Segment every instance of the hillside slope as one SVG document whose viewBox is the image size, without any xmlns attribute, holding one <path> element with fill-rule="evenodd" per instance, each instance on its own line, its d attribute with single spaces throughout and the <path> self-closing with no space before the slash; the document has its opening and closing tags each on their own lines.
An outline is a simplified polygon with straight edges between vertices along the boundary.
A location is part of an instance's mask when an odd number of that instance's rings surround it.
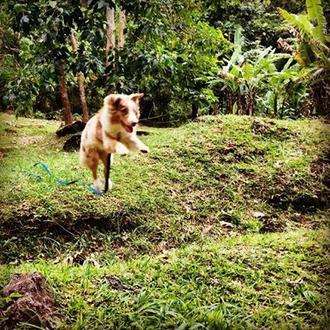
<svg viewBox="0 0 330 330">
<path fill-rule="evenodd" d="M 111 250 L 119 257 L 129 257 L 143 253 L 158 253 L 166 249 L 226 236 L 236 233 L 281 231 L 302 226 L 321 227 L 325 218 L 329 179 L 326 173 L 328 166 L 327 140 L 328 126 L 317 120 L 285 121 L 273 121 L 234 116 L 204 117 L 199 122 L 172 129 L 145 128 L 146 135 L 141 137 L 151 149 L 150 155 L 133 154 L 123 157 L 117 157 L 112 170 L 113 190 L 104 196 L 95 196 L 81 184 L 62 186 L 33 164 L 38 161 L 44 161 L 56 177 L 68 180 L 80 178 L 91 184 L 91 174 L 79 165 L 78 153 L 67 153 L 62 151 L 63 140 L 53 136 L 59 123 L 39 120 L 20 119 L 16 121 L 8 115 L 1 115 L 1 171 L 2 193 L 0 199 L 0 239 L 6 242 L 0 259 L 10 261 L 23 258 L 32 259 L 41 254 L 48 257 L 55 257 L 64 252 L 79 251 L 83 255 Z M 37 179 L 36 174 L 40 175 L 44 179 Z"/>
<path fill-rule="evenodd" d="M 116 158 L 112 172 L 113 190 L 104 196 L 95 196 L 82 184 L 60 186 L 53 176 L 66 180 L 79 179 L 91 183 L 90 174 L 78 164 L 78 154 L 62 152 L 63 140 L 53 136 L 59 123 L 21 118 L 17 121 L 11 116 L 2 114 L 0 129 L 0 178 L 1 182 L 0 213 L 0 286 L 4 285 L 12 273 L 38 270 L 44 275 L 54 291 L 60 316 L 54 324 L 55 328 L 76 329 L 197 329 L 324 328 L 327 323 L 327 297 L 329 293 L 327 228 L 329 185 L 329 155 L 327 148 L 328 124 L 318 120 L 292 121 L 230 116 L 204 117 L 197 122 L 173 129 L 144 128 L 142 138 L 151 149 L 150 155 L 131 155 Z M 49 176 L 33 163 L 39 161 L 46 163 L 53 174 Z M 0 297 L 0 306 L 9 303 Z M 0 328 L 6 321 L 0 317 Z M 19 325 L 28 329 L 27 323 Z"/>
</svg>

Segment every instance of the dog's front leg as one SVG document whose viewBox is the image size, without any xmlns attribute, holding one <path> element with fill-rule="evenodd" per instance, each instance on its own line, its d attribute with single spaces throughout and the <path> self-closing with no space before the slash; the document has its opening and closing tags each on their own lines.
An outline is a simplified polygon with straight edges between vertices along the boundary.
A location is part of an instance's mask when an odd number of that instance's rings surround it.
<svg viewBox="0 0 330 330">
<path fill-rule="evenodd" d="M 130 136 L 123 138 L 121 141 L 129 150 L 134 151 L 139 151 L 144 153 L 148 153 L 149 152 L 149 148 L 140 140 L 135 136 Z"/>
<path fill-rule="evenodd" d="M 117 140 L 109 138 L 104 138 L 103 143 L 103 150 L 108 154 L 113 154 L 115 152 L 116 148 Z"/>
</svg>

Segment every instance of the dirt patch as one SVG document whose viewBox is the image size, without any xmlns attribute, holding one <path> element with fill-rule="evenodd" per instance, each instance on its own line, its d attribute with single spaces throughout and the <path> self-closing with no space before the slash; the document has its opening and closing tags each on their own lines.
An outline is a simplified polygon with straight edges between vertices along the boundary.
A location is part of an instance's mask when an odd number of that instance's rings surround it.
<svg viewBox="0 0 330 330">
<path fill-rule="evenodd" d="M 19 137 L 17 143 L 23 145 L 32 144 L 36 144 L 40 143 L 43 138 L 42 136 L 21 136 L 23 137 Z"/>
<path fill-rule="evenodd" d="M 305 212 L 316 212 L 317 210 L 321 210 L 325 208 L 326 206 L 326 199 L 321 195 L 313 195 L 302 193 L 304 194 L 299 194 L 294 197 L 291 202 L 293 209 L 300 212 L 304 213 Z"/>
<path fill-rule="evenodd" d="M 141 130 L 138 130 L 137 133 L 138 136 L 146 136 L 150 135 L 150 132 Z"/>
<path fill-rule="evenodd" d="M 279 140 L 284 140 L 288 139 L 296 134 L 288 129 L 284 127 L 278 127 L 276 123 L 272 121 L 268 121 L 266 122 L 258 120 L 254 120 L 251 125 L 252 132 L 257 135 L 261 135 L 266 137 L 269 138 L 275 138 Z"/>
<path fill-rule="evenodd" d="M 102 238 L 104 233 L 111 233 L 114 238 L 113 244 L 124 244 L 123 235 L 135 230 L 144 223 L 141 217 L 143 213 L 140 209 L 132 208 L 127 210 L 115 211 L 107 216 L 92 214 L 86 214 L 82 217 L 76 219 L 68 217 L 55 217 L 51 219 L 44 217 L 36 216 L 33 209 L 29 206 L 19 214 L 19 210 L 9 218 L 5 219 L 0 217 L 0 242 L 7 242 L 0 253 L 0 262 L 7 262 L 19 259 L 29 260 L 34 258 L 40 253 L 40 249 L 49 256 L 57 255 L 59 250 L 65 252 L 67 245 L 73 242 L 77 242 L 82 237 L 90 243 L 86 246 L 82 247 L 82 251 L 75 256 L 73 262 L 77 264 L 83 264 L 88 254 L 98 251 L 102 248 Z M 131 216 L 138 213 L 137 217 Z M 145 214 L 146 218 L 150 214 Z"/>
<path fill-rule="evenodd" d="M 286 227 L 285 222 L 284 222 L 276 217 L 274 216 L 267 216 L 259 218 L 261 223 L 262 223 L 262 227 L 260 229 L 260 233 L 276 232 L 280 232 L 284 231 Z"/>
<path fill-rule="evenodd" d="M 238 144 L 229 142 L 222 146 L 209 150 L 209 153 L 214 157 L 219 159 L 219 161 L 224 162 L 232 163 L 233 162 L 242 162 L 247 163 L 252 161 L 257 158 L 263 158 L 265 152 L 261 149 L 254 147 L 250 147 L 245 144 Z"/>
<path fill-rule="evenodd" d="M 302 193 L 298 193 L 294 192 L 287 188 L 286 190 L 275 194 L 268 199 L 267 202 L 276 208 L 282 209 L 283 210 L 287 210 L 291 206 L 293 209 L 302 213 L 314 213 L 327 207 L 327 203 L 326 196 L 322 193 L 317 194 Z"/>
<path fill-rule="evenodd" d="M 272 176 L 253 180 L 246 186 L 247 193 L 252 192 L 254 197 L 257 197 L 265 201 L 273 207 L 285 211 L 289 209 L 303 213 L 315 213 L 327 209 L 329 206 L 329 189 L 319 181 L 321 181 L 319 176 L 312 174 L 300 179 L 294 178 L 293 172 L 278 170 L 276 174 Z"/>
<path fill-rule="evenodd" d="M 12 218 L 5 221 L 0 218 L 0 238 L 7 239 L 13 236 L 23 236 L 37 234 L 42 235 L 40 234 L 50 235 L 54 234 L 60 236 L 75 235 L 79 235 L 92 229 L 104 232 L 130 232 L 139 226 L 139 224 L 132 215 L 135 212 L 141 216 L 142 211 L 135 209 L 116 211 L 106 216 L 87 214 L 77 219 L 71 219 L 68 217 L 61 218 L 55 216 L 54 219 L 49 219 L 35 216 L 29 205 L 26 210 L 23 210 L 22 214 L 18 213 L 13 214 Z"/>
<path fill-rule="evenodd" d="M 17 134 L 18 133 L 17 130 L 10 128 L 6 128 L 3 130 L 7 133 L 13 134 Z"/>
<path fill-rule="evenodd" d="M 4 151 L 3 153 L 0 149 L 0 160 L 2 160 L 5 156 Z"/>
<path fill-rule="evenodd" d="M 330 150 L 328 150 L 325 152 L 314 161 L 311 164 L 311 171 L 312 175 L 316 176 L 320 181 L 323 184 L 328 188 L 330 188 Z"/>
<path fill-rule="evenodd" d="M 10 149 L 8 148 L 0 148 L 0 160 L 4 159 L 5 158 L 7 153 L 8 153 Z"/>
<path fill-rule="evenodd" d="M 11 279 L 8 285 L 3 288 L 2 293 L 2 300 L 6 302 L 4 307 L 0 308 L 0 316 L 4 321 L 4 327 L 14 328 L 18 323 L 23 322 L 29 323 L 35 325 L 49 328 L 53 328 L 54 324 L 60 320 L 59 315 L 56 311 L 54 298 L 50 288 L 45 278 L 38 272 L 31 273 L 15 274 Z"/>
<path fill-rule="evenodd" d="M 122 282 L 118 277 L 110 275 L 109 275 L 105 277 L 105 279 L 110 288 L 114 290 L 123 291 L 132 291 L 137 292 L 138 290 L 137 288 L 133 288 L 123 283 Z"/>
<path fill-rule="evenodd" d="M 273 206 L 274 207 L 282 210 L 286 210 L 289 208 L 291 201 L 291 194 L 293 194 L 294 193 L 289 190 L 284 190 L 286 191 L 281 191 L 277 193 L 276 193 L 269 198 L 268 198 L 267 202 Z"/>
</svg>

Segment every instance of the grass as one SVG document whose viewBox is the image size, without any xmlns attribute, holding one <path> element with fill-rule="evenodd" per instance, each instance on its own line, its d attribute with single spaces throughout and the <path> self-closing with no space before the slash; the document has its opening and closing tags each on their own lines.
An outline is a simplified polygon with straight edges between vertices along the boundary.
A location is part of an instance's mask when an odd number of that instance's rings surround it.
<svg viewBox="0 0 330 330">
<path fill-rule="evenodd" d="M 326 315 L 328 282 L 326 278 L 328 246 L 326 242 L 328 185 L 327 140 L 329 126 L 321 120 L 271 120 L 236 116 L 204 117 L 199 121 L 174 129 L 142 128 L 149 134 L 141 137 L 151 150 L 149 156 L 133 154 L 123 157 L 116 157 L 112 172 L 113 190 L 105 196 L 94 196 L 83 185 L 59 186 L 51 177 L 38 180 L 29 174 L 39 170 L 31 167 L 35 161 L 45 161 L 55 176 L 69 180 L 79 178 L 91 183 L 90 173 L 79 166 L 77 153 L 62 152 L 63 140 L 53 136 L 59 123 L 21 118 L 17 121 L 11 116 L 2 113 L 0 130 L 1 171 L 2 193 L 0 197 L 0 229 L 2 272 L 0 282 L 5 283 L 12 272 L 39 270 L 44 274 L 54 290 L 62 314 L 67 316 L 55 326 L 61 328 L 88 329 L 209 328 L 213 329 L 296 328 L 323 327 L 328 319 Z"/>
<path fill-rule="evenodd" d="M 39 271 L 44 274 L 55 293 L 56 299 L 64 316 L 61 321 L 56 324 L 56 328 L 89 329 L 225 329 L 255 329 L 268 328 L 291 329 L 324 328 L 329 320 L 326 314 L 329 279 L 326 275 L 328 264 L 325 255 L 327 251 L 326 232 L 301 229 L 294 232 L 245 235 L 224 239 L 220 241 L 200 245 L 192 244 L 182 249 L 167 251 L 155 257 L 143 256 L 133 260 L 103 263 L 101 268 L 91 260 L 82 266 L 44 261 L 23 263 L 15 271 Z"/>
</svg>

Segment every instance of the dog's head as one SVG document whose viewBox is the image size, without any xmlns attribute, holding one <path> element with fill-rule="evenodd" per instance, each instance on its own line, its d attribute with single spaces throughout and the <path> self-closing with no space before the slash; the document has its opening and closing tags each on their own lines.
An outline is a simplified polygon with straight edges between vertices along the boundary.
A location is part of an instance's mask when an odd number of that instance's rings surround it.
<svg viewBox="0 0 330 330">
<path fill-rule="evenodd" d="M 104 105 L 110 114 L 110 119 L 113 124 L 121 124 L 127 133 L 132 133 L 134 128 L 138 123 L 140 115 L 139 109 L 139 105 L 140 99 L 145 95 L 142 93 L 137 93 L 129 95 L 121 94 L 111 94 L 107 96 L 104 100 Z"/>
</svg>

